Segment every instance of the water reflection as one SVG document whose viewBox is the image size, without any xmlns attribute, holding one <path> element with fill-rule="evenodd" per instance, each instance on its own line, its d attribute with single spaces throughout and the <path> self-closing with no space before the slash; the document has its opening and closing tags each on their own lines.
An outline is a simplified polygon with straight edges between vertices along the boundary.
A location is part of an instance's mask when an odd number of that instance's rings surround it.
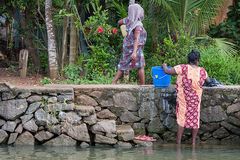
<svg viewBox="0 0 240 160">
<path fill-rule="evenodd" d="M 154 147 L 132 148 L 124 148 L 100 147 L 87 148 L 83 149 L 78 147 L 32 147 L 26 146 L 22 147 L 16 146 L 15 147 L 9 146 L 0 146 L 0 159 L 8 160 L 12 159 L 21 160 L 50 160 L 54 159 L 63 160 L 126 160 L 155 160 L 159 159 L 170 160 L 204 160 L 208 159 L 217 160 L 235 160 L 240 159 L 239 147 L 233 146 L 197 146 L 196 148 L 192 148 L 191 145 L 183 145 L 179 146 L 175 145 L 155 145 Z"/>
</svg>

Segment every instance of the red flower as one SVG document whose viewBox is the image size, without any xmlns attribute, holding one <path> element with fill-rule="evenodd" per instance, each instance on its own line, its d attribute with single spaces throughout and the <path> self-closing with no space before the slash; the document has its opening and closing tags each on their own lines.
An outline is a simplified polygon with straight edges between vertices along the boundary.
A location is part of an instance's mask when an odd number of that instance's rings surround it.
<svg viewBox="0 0 240 160">
<path fill-rule="evenodd" d="M 104 31 L 103 27 L 99 26 L 97 29 L 98 34 L 99 33 L 103 33 Z"/>
<path fill-rule="evenodd" d="M 118 31 L 117 28 L 113 28 L 112 31 L 113 34 L 117 34 Z"/>
</svg>

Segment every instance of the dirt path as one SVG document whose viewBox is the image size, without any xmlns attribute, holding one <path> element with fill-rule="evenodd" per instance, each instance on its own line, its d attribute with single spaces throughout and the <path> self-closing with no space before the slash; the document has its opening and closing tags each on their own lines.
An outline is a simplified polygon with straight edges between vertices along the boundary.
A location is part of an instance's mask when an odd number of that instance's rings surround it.
<svg viewBox="0 0 240 160">
<path fill-rule="evenodd" d="M 5 68 L 0 68 L 0 82 L 7 82 L 15 86 L 39 86 L 41 85 L 40 81 L 42 78 L 42 76 L 40 75 L 34 75 L 28 76 L 25 78 L 20 78 L 18 74 L 19 74 L 19 73 L 12 71 L 8 68 L 9 69 Z"/>
</svg>

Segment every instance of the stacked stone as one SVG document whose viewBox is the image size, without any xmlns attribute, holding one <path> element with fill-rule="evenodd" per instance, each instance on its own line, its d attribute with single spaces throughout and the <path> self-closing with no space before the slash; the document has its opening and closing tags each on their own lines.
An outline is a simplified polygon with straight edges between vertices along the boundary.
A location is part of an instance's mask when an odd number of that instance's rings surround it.
<svg viewBox="0 0 240 160">
<path fill-rule="evenodd" d="M 33 91 L 31 89 L 27 90 L 12 90 L 1 83 L 0 88 L 0 144 L 29 145 L 41 144 L 46 145 L 71 145 L 76 144 L 76 140 L 72 139 L 70 136 L 66 135 L 62 132 L 62 124 L 61 120 L 58 116 L 59 113 L 63 111 L 69 111 L 69 112 L 74 110 L 74 94 L 72 89 L 67 89 L 60 92 L 56 89 L 49 90 L 40 88 Z"/>
</svg>

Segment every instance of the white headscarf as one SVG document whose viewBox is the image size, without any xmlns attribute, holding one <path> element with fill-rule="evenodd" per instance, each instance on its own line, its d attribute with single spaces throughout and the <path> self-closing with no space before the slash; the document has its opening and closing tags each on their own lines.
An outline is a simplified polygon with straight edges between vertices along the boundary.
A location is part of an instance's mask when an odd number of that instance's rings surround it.
<svg viewBox="0 0 240 160">
<path fill-rule="evenodd" d="M 138 4 L 131 4 L 130 6 L 129 4 L 128 11 L 128 18 L 130 22 L 129 21 L 128 32 L 129 35 L 132 31 L 134 29 L 138 26 L 143 26 L 142 22 L 141 22 L 144 18 L 144 11 L 142 7 Z"/>
</svg>

